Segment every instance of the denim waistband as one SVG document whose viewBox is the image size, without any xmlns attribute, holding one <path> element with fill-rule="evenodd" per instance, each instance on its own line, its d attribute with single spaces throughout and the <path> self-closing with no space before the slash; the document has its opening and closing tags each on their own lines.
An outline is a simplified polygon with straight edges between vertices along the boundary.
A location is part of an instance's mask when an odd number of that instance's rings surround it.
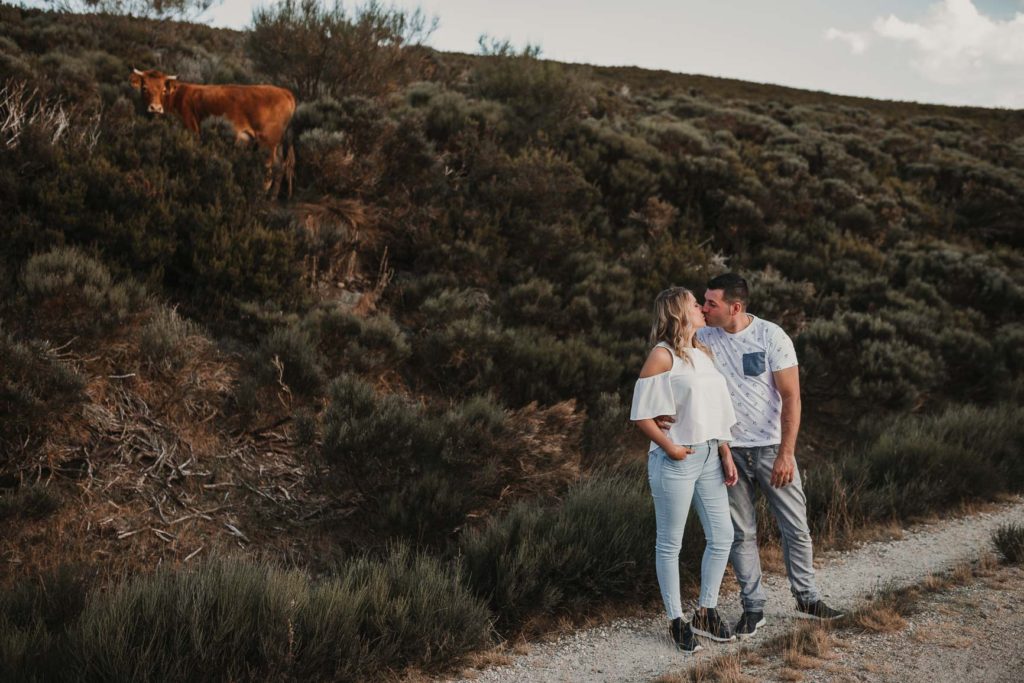
<svg viewBox="0 0 1024 683">
<path fill-rule="evenodd" d="M 700 450 L 707 447 L 709 451 L 716 451 L 720 442 L 718 439 L 711 439 L 706 441 L 695 444 L 682 444 L 686 447 L 696 451 Z M 652 453 L 660 452 L 661 454 L 665 454 L 664 448 L 658 446 L 649 452 Z"/>
</svg>

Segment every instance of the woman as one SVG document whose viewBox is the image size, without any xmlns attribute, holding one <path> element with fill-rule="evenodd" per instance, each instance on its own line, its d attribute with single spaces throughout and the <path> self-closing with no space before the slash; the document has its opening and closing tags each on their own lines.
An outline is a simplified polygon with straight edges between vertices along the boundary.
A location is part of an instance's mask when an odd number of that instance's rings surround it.
<svg viewBox="0 0 1024 683">
<path fill-rule="evenodd" d="M 726 486 L 735 485 L 738 476 L 728 444 L 731 427 L 736 421 L 725 378 L 716 370 L 710 350 L 696 338 L 696 331 L 705 325 L 702 309 L 689 289 L 674 286 L 657 295 L 650 341 L 654 346 L 642 368 L 634 391 L 631 418 L 649 439 L 648 474 L 655 507 L 657 529 L 656 558 L 657 575 L 674 642 L 686 653 L 701 650 L 694 633 L 722 642 L 735 639 L 728 626 L 716 613 L 718 594 L 734 536 Z M 699 606 L 690 623 L 684 623 L 680 594 L 678 559 L 691 500 L 696 508 L 707 540 L 701 568 L 701 588 Z M 663 415 L 674 415 L 675 421 L 667 432 L 662 432 L 653 419 Z"/>
</svg>

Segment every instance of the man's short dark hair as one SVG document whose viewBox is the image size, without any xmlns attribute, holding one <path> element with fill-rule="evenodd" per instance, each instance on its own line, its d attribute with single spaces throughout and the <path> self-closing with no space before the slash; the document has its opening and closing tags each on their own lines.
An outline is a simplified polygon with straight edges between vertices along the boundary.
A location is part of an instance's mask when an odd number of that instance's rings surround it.
<svg viewBox="0 0 1024 683">
<path fill-rule="evenodd" d="M 708 282 L 707 287 L 708 290 L 723 290 L 723 299 L 729 303 L 738 302 L 742 303 L 745 309 L 749 299 L 749 290 L 746 280 L 740 276 L 734 273 L 727 273 L 715 277 Z"/>
</svg>

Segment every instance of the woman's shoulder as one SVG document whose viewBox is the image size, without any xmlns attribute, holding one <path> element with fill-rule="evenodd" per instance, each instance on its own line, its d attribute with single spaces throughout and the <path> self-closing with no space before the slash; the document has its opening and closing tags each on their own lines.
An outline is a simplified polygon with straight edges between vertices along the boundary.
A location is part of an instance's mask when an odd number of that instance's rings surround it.
<svg viewBox="0 0 1024 683">
<path fill-rule="evenodd" d="M 671 348 L 666 344 L 659 342 L 650 351 L 640 373 L 640 377 L 643 378 L 670 371 L 674 367 L 675 355 Z"/>
</svg>

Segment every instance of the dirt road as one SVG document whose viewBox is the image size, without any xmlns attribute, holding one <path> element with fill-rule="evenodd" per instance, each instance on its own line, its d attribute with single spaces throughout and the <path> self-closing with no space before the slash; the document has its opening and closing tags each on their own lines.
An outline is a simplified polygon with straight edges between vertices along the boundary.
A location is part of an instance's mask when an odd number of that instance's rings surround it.
<svg viewBox="0 0 1024 683">
<path fill-rule="evenodd" d="M 667 637 L 666 620 L 660 613 L 645 618 L 619 620 L 603 626 L 566 635 L 554 642 L 533 645 L 529 654 L 514 657 L 509 665 L 463 673 L 468 677 L 456 680 L 486 683 L 583 681 L 632 682 L 648 681 L 660 675 L 679 671 L 700 658 L 722 653 L 734 645 L 708 644 L 704 652 L 689 656 L 675 651 Z M 919 525 L 906 529 L 899 540 L 869 543 L 851 551 L 822 553 L 817 574 L 819 586 L 829 604 L 851 608 L 881 584 L 907 585 L 921 580 L 931 573 L 945 569 L 961 561 L 973 559 L 991 548 L 990 536 L 994 529 L 1005 522 L 1024 523 L 1024 500 L 1016 499 L 972 516 Z M 769 599 L 766 611 L 768 625 L 746 643 L 751 645 L 787 630 L 800 615 L 794 609 L 785 576 L 767 575 L 765 581 Z M 740 609 L 736 594 L 724 594 L 719 608 L 732 621 L 739 617 Z"/>
</svg>

